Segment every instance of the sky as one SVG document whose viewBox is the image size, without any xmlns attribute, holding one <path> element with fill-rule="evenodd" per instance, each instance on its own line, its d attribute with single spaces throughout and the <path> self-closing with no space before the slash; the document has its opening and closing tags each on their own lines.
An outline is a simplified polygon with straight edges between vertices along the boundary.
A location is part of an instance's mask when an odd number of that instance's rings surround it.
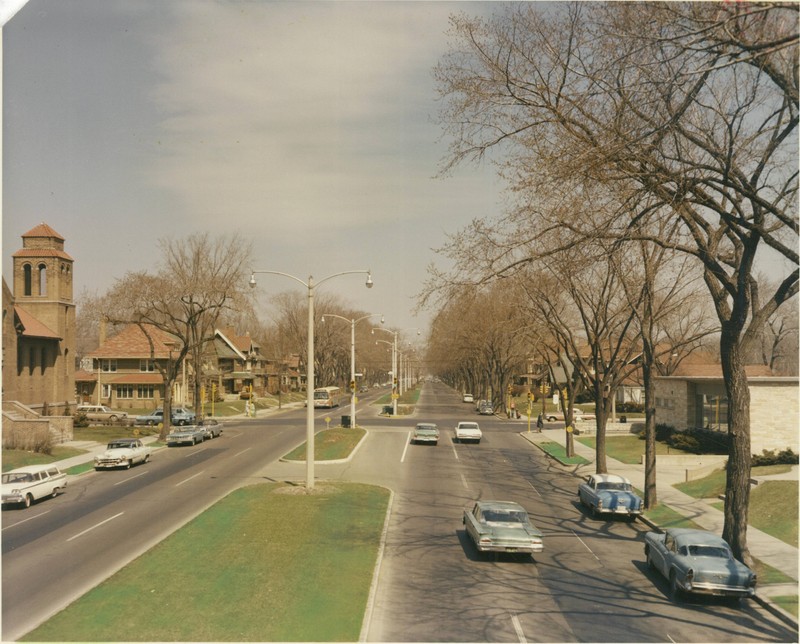
<svg viewBox="0 0 800 644">
<path fill-rule="evenodd" d="M 127 272 L 153 269 L 160 257 L 157 241 L 206 232 L 214 236 L 239 232 L 254 243 L 254 269 L 288 273 L 305 282 L 352 270 L 371 269 L 375 287 L 366 290 L 363 275 L 338 276 L 316 287 L 360 311 L 384 314 L 387 328 L 426 330 L 433 311 L 413 312 L 430 263 L 446 266 L 434 250 L 473 219 L 496 214 L 501 202 L 499 182 L 491 165 L 466 165 L 443 178 L 437 175 L 448 145 L 437 122 L 440 106 L 432 71 L 448 47 L 448 17 L 455 12 L 489 13 L 492 3 L 462 2 L 123 0 L 0 0 L 3 53 L 2 239 L 4 276 L 10 274 L 12 253 L 22 247 L 21 235 L 44 221 L 65 238 L 65 249 L 74 259 L 74 294 L 102 294 Z M 258 308 L 268 316 L 270 296 L 304 287 L 282 276 L 259 275 Z"/>
</svg>

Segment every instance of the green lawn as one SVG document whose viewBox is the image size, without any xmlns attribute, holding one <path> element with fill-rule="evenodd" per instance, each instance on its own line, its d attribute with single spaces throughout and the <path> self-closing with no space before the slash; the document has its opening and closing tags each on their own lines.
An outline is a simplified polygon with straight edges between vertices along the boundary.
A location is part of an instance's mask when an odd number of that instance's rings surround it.
<svg viewBox="0 0 800 644">
<path fill-rule="evenodd" d="M 334 428 L 316 433 L 314 443 L 315 461 L 334 460 L 344 459 L 350 454 L 367 432 L 361 428 Z M 306 443 L 304 443 L 285 456 L 284 460 L 306 461 Z"/>
<path fill-rule="evenodd" d="M 586 464 L 590 462 L 578 454 L 567 458 L 565 446 L 553 441 L 545 441 L 535 444 L 546 453 L 552 456 L 564 464 Z"/>
<path fill-rule="evenodd" d="M 52 451 L 51 455 L 20 450 L 2 449 L 2 471 L 4 472 L 24 466 L 31 465 L 45 464 L 79 455 L 86 452 L 83 450 L 60 446 L 55 446 Z"/>
<path fill-rule="evenodd" d="M 627 464 L 637 464 L 641 463 L 641 458 L 645 451 L 645 441 L 634 435 L 625 435 L 621 436 L 606 436 L 606 455 Z M 656 442 L 656 454 L 683 454 L 687 452 L 669 446 L 664 443 Z M 576 439 L 595 450 L 596 446 L 596 436 L 586 436 Z"/>
<path fill-rule="evenodd" d="M 266 484 L 239 489 L 234 492 L 26 636 L 22 641 L 255 641 L 358 641 L 389 498 L 388 489 L 349 483 L 318 484 L 313 494 L 307 494 L 304 489 L 284 484 Z"/>
</svg>

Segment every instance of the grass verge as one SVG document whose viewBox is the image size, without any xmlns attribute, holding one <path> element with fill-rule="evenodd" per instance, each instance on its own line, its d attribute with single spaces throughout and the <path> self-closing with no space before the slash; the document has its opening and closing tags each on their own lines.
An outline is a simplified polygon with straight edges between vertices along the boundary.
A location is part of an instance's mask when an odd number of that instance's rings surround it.
<svg viewBox="0 0 800 644">
<path fill-rule="evenodd" d="M 535 444 L 546 453 L 560 461 L 561 463 L 571 465 L 587 464 L 589 461 L 577 454 L 571 457 L 567 456 L 565 447 L 554 441 L 545 441 Z"/>
<path fill-rule="evenodd" d="M 374 486 L 338 483 L 317 485 L 315 494 L 307 494 L 304 489 L 281 483 L 240 488 L 23 638 L 23 641 L 358 641 L 389 497 L 388 490 Z"/>
<path fill-rule="evenodd" d="M 2 449 L 2 471 L 4 472 L 24 466 L 33 465 L 46 464 L 86 453 L 84 450 L 69 447 L 57 446 L 52 449 L 51 454 L 47 454 L 20 450 Z"/>
<path fill-rule="evenodd" d="M 352 452 L 366 433 L 365 429 L 357 428 L 335 428 L 316 433 L 314 443 L 315 461 L 336 460 L 347 458 Z M 286 460 L 306 461 L 306 444 L 305 442 L 282 458 Z"/>
<path fill-rule="evenodd" d="M 642 462 L 642 456 L 645 450 L 645 442 L 636 435 L 626 435 L 622 436 L 606 436 L 606 455 L 611 458 L 615 459 L 628 464 L 638 464 Z M 688 452 L 671 447 L 665 443 L 656 442 L 656 455 L 679 454 L 684 454 Z M 577 439 L 583 444 L 596 450 L 596 436 L 585 436 Z"/>
<path fill-rule="evenodd" d="M 797 594 L 792 596 L 780 596 L 772 597 L 771 600 L 772 601 L 783 609 L 797 618 L 798 616 L 798 598 Z"/>
</svg>

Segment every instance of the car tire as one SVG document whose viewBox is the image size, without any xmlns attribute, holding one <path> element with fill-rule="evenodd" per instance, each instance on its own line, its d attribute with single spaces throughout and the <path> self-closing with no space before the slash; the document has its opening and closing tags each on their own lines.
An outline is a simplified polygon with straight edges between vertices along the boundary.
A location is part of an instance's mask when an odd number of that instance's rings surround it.
<svg viewBox="0 0 800 644">
<path fill-rule="evenodd" d="M 154 426 L 154 424 L 155 424 L 153 420 L 148 420 L 147 422 L 146 420 L 146 425 L 150 427 Z"/>
<path fill-rule="evenodd" d="M 150 459 L 150 454 L 148 454 L 146 455 L 145 456 L 143 460 L 143 463 L 148 463 Z"/>
<path fill-rule="evenodd" d="M 108 420 L 113 423 L 117 422 L 118 419 L 116 415 L 111 415 L 112 416 L 109 416 Z"/>
<path fill-rule="evenodd" d="M 33 502 L 33 498 L 32 496 L 29 492 L 27 495 L 26 493 L 24 500 L 23 499 L 23 504 L 25 508 L 29 508 L 32 504 Z"/>
<path fill-rule="evenodd" d="M 60 492 L 60 488 L 59 487 L 55 487 L 52 492 L 51 497 L 54 498 L 58 496 Z"/>
<path fill-rule="evenodd" d="M 671 599 L 676 602 L 681 601 L 682 597 L 682 592 L 677 582 L 677 576 L 675 570 L 671 571 L 669 580 L 670 582 L 670 591 Z"/>
<path fill-rule="evenodd" d="M 649 546 L 645 546 L 645 554 L 647 567 L 651 570 L 655 570 L 655 565 L 653 561 L 652 560 Z"/>
<path fill-rule="evenodd" d="M 556 420 L 556 418 L 551 416 L 548 416 L 547 419 L 550 422 L 555 422 Z"/>
<path fill-rule="evenodd" d="M 132 460 L 128 459 L 130 460 L 126 461 L 125 468 L 126 469 L 130 469 L 132 465 Z"/>
</svg>

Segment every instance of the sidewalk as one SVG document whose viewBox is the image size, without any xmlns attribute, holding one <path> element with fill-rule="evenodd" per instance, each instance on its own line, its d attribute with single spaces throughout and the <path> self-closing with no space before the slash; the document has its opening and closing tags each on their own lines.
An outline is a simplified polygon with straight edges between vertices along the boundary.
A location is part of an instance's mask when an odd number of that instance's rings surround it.
<svg viewBox="0 0 800 644">
<path fill-rule="evenodd" d="M 689 518 L 703 528 L 722 535 L 724 520 L 723 512 L 710 505 L 717 499 L 704 500 L 694 498 L 676 489 L 673 484 L 685 481 L 685 466 L 662 466 L 657 462 L 657 483 L 658 502 Z M 749 525 L 747 532 L 747 543 L 753 557 L 798 581 L 798 549 Z M 770 596 L 798 595 L 798 584 L 758 585 L 756 600 L 770 610 L 791 621 L 797 628 L 797 619 L 768 600 Z M 627 464 L 607 457 L 608 472 L 627 477 L 635 488 L 644 489 L 644 466 L 640 464 Z M 563 446 L 566 444 L 566 432 L 562 429 L 546 429 L 542 432 L 524 431 L 519 434 L 533 444 L 545 442 L 556 442 Z M 590 462 L 585 465 L 572 466 L 576 475 L 582 477 L 595 473 L 595 454 L 593 449 L 575 439 L 574 443 L 575 453 Z M 789 473 L 765 478 L 798 480 L 798 467 L 794 466 Z"/>
</svg>

